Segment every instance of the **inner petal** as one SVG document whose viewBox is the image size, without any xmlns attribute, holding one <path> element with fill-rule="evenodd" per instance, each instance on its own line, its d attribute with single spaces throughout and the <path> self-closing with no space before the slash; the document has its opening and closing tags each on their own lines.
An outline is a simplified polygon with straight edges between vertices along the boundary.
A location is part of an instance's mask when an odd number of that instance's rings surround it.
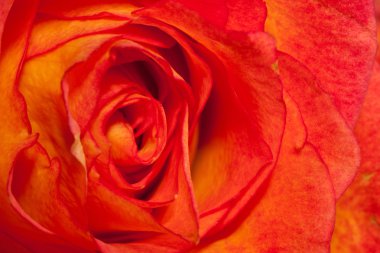
<svg viewBox="0 0 380 253">
<path fill-rule="evenodd" d="M 149 165 L 153 163 L 161 153 L 164 147 L 166 138 L 166 122 L 164 112 L 161 105 L 150 98 L 139 97 L 130 100 L 126 105 L 116 111 L 110 118 L 106 131 L 106 135 L 111 145 L 111 155 L 114 161 L 117 166 L 129 167 L 139 165 Z"/>
</svg>

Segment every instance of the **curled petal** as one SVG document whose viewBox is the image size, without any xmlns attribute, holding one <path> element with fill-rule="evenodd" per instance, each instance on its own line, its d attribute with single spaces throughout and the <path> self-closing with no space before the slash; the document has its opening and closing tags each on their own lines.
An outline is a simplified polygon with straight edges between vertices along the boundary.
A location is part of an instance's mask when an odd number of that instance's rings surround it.
<svg viewBox="0 0 380 253">
<path fill-rule="evenodd" d="M 26 149 L 19 153 L 13 165 L 9 182 L 9 188 L 12 204 L 21 214 L 33 224 L 47 233 L 56 234 L 81 247 L 91 247 L 91 239 L 87 231 L 84 213 L 84 209 L 77 197 L 72 192 L 71 186 L 66 187 L 63 172 L 62 174 L 61 162 L 57 159 L 50 159 L 46 152 L 40 144 L 36 143 L 31 147 Z"/>
</svg>

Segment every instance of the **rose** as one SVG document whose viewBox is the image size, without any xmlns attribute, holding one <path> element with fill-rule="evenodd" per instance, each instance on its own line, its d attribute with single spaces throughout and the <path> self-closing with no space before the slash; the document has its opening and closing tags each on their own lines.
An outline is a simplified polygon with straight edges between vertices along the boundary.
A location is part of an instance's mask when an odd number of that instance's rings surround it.
<svg viewBox="0 0 380 253">
<path fill-rule="evenodd" d="M 2 123 L 1 194 L 1 247 L 4 252 L 74 252 L 164 252 L 193 250 L 216 251 L 266 251 L 313 252 L 328 251 L 334 220 L 335 200 L 341 195 L 352 179 L 358 165 L 358 150 L 351 129 L 354 124 L 365 92 L 375 50 L 372 9 L 369 0 L 338 4 L 333 1 L 315 4 L 297 1 L 291 6 L 284 1 L 178 1 L 83 1 L 29 1 L 27 7 L 23 1 L 6 1 L 1 10 L 2 38 L 0 68 Z"/>
</svg>

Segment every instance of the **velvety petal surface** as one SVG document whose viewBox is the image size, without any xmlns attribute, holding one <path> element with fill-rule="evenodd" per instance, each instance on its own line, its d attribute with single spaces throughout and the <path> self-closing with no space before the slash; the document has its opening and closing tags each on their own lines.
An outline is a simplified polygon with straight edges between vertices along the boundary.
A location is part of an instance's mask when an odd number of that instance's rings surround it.
<svg viewBox="0 0 380 253">
<path fill-rule="evenodd" d="M 51 16 L 58 17 L 66 19 L 87 18 L 93 19 L 100 18 L 109 18 L 113 19 L 128 18 L 131 16 L 131 12 L 139 8 L 139 1 L 131 0 L 133 1 L 113 0 L 108 1 L 98 0 L 83 0 L 79 1 L 71 0 L 66 1 L 52 0 L 41 0 L 41 3 L 39 7 L 39 11 L 44 14 Z"/>
<path fill-rule="evenodd" d="M 307 140 L 315 146 L 319 155 L 328 168 L 334 187 L 336 198 L 339 198 L 346 188 L 351 183 L 359 165 L 359 149 L 354 136 L 351 130 L 347 125 L 333 104 L 330 97 L 320 89 L 320 83 L 312 73 L 303 65 L 293 58 L 285 54 L 279 54 L 279 68 L 281 79 L 284 85 L 284 88 L 294 100 L 297 104 L 302 115 L 307 130 Z"/>
<path fill-rule="evenodd" d="M 261 0 L 210 0 L 201 1 L 181 0 L 179 1 L 175 1 L 181 4 L 186 8 L 196 12 L 206 20 L 210 24 L 227 30 L 228 31 L 239 31 L 246 32 L 261 31 L 263 30 L 266 16 L 266 8 L 265 3 Z"/>
<path fill-rule="evenodd" d="M 13 4 L 14 0 L 3 0 L 0 7 L 0 38 L 2 38 L 4 28 L 6 20 L 8 16 L 8 14 Z M 0 41 L 0 54 L 1 52 L 1 39 Z"/>
<path fill-rule="evenodd" d="M 329 93 L 338 109 L 349 126 L 353 127 L 357 118 L 361 104 L 365 94 L 372 69 L 376 48 L 376 34 L 373 5 L 373 1 L 369 0 L 339 1 L 332 0 L 292 1 L 291 5 L 287 0 L 266 0 L 268 11 L 268 16 L 265 29 L 275 37 L 278 49 L 292 56 L 307 66 L 320 81 L 320 85 L 323 90 Z"/>
<path fill-rule="evenodd" d="M 354 181 L 340 199 L 337 204 L 337 218 L 332 243 L 332 252 L 336 253 L 340 252 L 345 253 L 356 252 L 360 253 L 371 252 L 379 252 L 380 238 L 380 158 L 379 154 L 380 134 L 379 130 L 380 120 L 380 102 L 379 98 L 380 94 L 380 66 L 376 64 L 366 97 L 357 123 L 355 127 L 355 136 L 357 137 L 361 150 L 361 165 Z"/>
</svg>

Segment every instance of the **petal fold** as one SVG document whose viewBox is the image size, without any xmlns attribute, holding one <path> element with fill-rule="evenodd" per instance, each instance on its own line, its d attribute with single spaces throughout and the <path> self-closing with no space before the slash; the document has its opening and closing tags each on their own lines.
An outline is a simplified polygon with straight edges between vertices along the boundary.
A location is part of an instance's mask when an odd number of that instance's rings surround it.
<svg viewBox="0 0 380 253">
<path fill-rule="evenodd" d="M 355 136 L 357 137 L 361 150 L 361 165 L 354 181 L 340 199 L 337 204 L 337 218 L 332 243 L 332 252 L 341 253 L 346 253 L 357 252 L 361 253 L 372 252 L 378 252 L 380 243 L 380 202 L 379 198 L 380 192 L 380 157 L 378 152 L 378 148 L 380 144 L 380 133 L 378 129 L 380 122 L 380 104 L 379 100 L 380 92 L 380 66 L 376 64 L 366 97 L 357 123 L 355 127 Z"/>
<path fill-rule="evenodd" d="M 320 81 L 321 88 L 331 96 L 334 103 L 350 127 L 354 126 L 358 113 L 366 92 L 374 61 L 376 50 L 376 32 L 372 0 L 336 1 L 332 0 L 314 1 L 306 1 L 300 0 L 289 2 L 285 0 L 266 0 L 268 11 L 268 18 L 266 22 L 266 30 L 275 37 L 278 49 L 290 55 L 307 66 Z"/>
<path fill-rule="evenodd" d="M 316 148 L 321 157 L 326 164 L 330 173 L 336 194 L 336 198 L 339 198 L 347 187 L 351 183 L 359 165 L 360 156 L 358 146 L 352 131 L 347 125 L 333 104 L 329 96 L 320 89 L 320 84 L 318 81 L 308 69 L 293 58 L 285 54 L 280 53 L 279 58 L 279 66 L 280 76 L 285 89 L 297 104 L 302 115 L 303 120 L 305 124 L 307 133 L 307 141 L 313 144 Z"/>
<path fill-rule="evenodd" d="M 308 143 L 301 149 L 297 148 L 298 143 L 304 139 L 303 123 L 297 105 L 285 92 L 285 100 L 287 107 L 287 118 L 284 139 L 281 149 L 278 163 L 271 176 L 252 199 L 239 220 L 232 226 L 225 228 L 216 242 L 203 245 L 198 252 L 317 252 L 329 252 L 331 234 L 334 226 L 335 204 L 334 192 L 327 169 L 312 145 Z"/>
</svg>

